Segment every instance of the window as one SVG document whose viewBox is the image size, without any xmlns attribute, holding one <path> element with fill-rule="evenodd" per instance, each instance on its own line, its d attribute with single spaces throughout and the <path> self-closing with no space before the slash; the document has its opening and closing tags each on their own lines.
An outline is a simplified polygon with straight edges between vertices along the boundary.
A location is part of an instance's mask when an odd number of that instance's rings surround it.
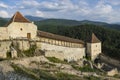
<svg viewBox="0 0 120 80">
<path fill-rule="evenodd" d="M 24 29 L 20 28 L 21 31 Z"/>
</svg>

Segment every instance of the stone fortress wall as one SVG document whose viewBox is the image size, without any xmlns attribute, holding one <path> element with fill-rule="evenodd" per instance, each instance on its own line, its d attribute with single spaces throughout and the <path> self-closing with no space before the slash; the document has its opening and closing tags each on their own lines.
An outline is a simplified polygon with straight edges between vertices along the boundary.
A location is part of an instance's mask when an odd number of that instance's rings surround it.
<svg viewBox="0 0 120 80">
<path fill-rule="evenodd" d="M 9 38 L 9 36 L 7 27 L 0 27 L 0 40 L 10 39 Z"/>
<path fill-rule="evenodd" d="M 45 53 L 44 55 L 48 57 L 54 57 L 58 58 L 62 60 L 66 60 L 65 59 L 69 61 L 73 60 L 77 61 L 75 60 L 82 59 L 85 55 L 85 49 L 84 45 L 80 44 L 79 45 L 75 43 L 71 43 L 62 41 L 63 42 L 56 40 L 54 40 L 50 42 L 47 42 L 51 40 L 50 38 L 50 40 L 46 38 L 47 39 L 43 38 L 41 39 L 40 37 L 40 40 L 35 40 L 37 41 L 26 39 L 18 39 L 10 40 L 2 41 L 4 40 L 0 41 L 1 48 L 0 46 L 0 58 L 7 58 L 7 52 L 13 51 L 11 49 L 11 45 L 17 46 L 19 50 L 23 50 L 22 51 L 30 49 L 31 45 L 32 44 L 36 45 L 37 49 L 44 51 Z M 19 53 L 14 54 L 15 53 L 11 54 L 11 56 L 15 57 L 17 56 L 15 55 Z M 14 47 L 15 51 L 17 51 L 16 48 L 15 49 Z M 41 41 L 41 40 L 45 40 L 46 41 Z M 55 44 L 54 44 L 52 43 L 57 43 Z M 60 44 L 56 44 L 58 43 Z"/>
<path fill-rule="evenodd" d="M 45 56 L 50 57 L 54 57 L 58 58 L 62 60 L 66 60 L 70 61 L 75 60 L 75 61 L 79 59 L 83 59 L 81 58 L 85 57 L 85 49 L 84 44 L 80 43 L 75 43 L 59 40 L 51 39 L 43 37 L 41 37 L 40 36 L 39 41 L 36 42 L 37 47 L 44 51 L 45 51 Z"/>
</svg>

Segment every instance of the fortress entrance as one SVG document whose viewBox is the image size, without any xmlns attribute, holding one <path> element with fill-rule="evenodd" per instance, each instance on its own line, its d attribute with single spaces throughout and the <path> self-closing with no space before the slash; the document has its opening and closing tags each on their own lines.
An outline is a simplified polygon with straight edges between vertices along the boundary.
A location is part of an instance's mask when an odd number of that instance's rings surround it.
<svg viewBox="0 0 120 80">
<path fill-rule="evenodd" d="M 27 33 L 27 38 L 30 39 L 31 39 L 31 33 Z"/>
</svg>

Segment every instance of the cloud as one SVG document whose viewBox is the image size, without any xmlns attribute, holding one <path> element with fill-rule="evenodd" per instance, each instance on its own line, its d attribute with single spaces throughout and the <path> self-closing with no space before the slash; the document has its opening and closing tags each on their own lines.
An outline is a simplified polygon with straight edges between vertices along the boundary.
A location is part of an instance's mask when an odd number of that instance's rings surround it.
<svg viewBox="0 0 120 80">
<path fill-rule="evenodd" d="M 120 14 L 119 16 L 120 8 L 120 1 L 118 0 L 94 0 L 96 1 L 88 0 L 18 0 L 20 1 L 16 0 L 15 1 L 11 1 L 8 3 L 6 3 L 3 1 L 0 2 L 0 10 L 3 11 L 4 11 L 5 8 L 7 8 L 6 10 L 10 13 L 8 14 L 13 14 L 13 12 L 15 12 L 19 10 L 20 11 L 25 15 L 33 15 L 33 16 L 35 15 L 40 17 L 57 18 L 65 18 L 69 19 L 82 20 L 86 19 L 91 20 L 95 20 L 109 22 L 120 21 Z"/>
<path fill-rule="evenodd" d="M 36 16 L 40 17 L 44 17 L 44 13 L 38 10 L 36 12 Z"/>
<path fill-rule="evenodd" d="M 39 6 L 39 3 L 37 1 L 33 0 L 29 1 L 30 0 L 25 0 L 21 3 L 24 4 L 26 6 L 31 6 L 32 7 Z"/>
<path fill-rule="evenodd" d="M 15 8 L 22 9 L 29 9 L 39 7 L 39 2 L 38 2 L 35 0 L 23 0 L 23 1 L 18 3 Z"/>
<path fill-rule="evenodd" d="M 105 2 L 107 2 L 115 6 L 120 6 L 120 0 L 108 0 Z"/>
<path fill-rule="evenodd" d="M 107 14 L 113 11 L 112 6 L 108 4 L 104 4 L 106 3 L 100 1 L 95 8 L 96 13 L 101 14 Z"/>
<path fill-rule="evenodd" d="M 7 8 L 9 7 L 5 4 L 1 2 L 0 3 L 0 8 Z"/>
<path fill-rule="evenodd" d="M 115 22 L 116 20 L 120 20 L 119 19 L 115 17 L 118 16 L 119 18 L 119 14 L 117 10 L 115 10 L 113 4 L 115 5 L 119 5 L 119 1 L 118 3 L 115 2 L 119 0 L 111 0 L 112 2 L 104 0 L 100 0 L 93 4 L 95 5 L 93 5 L 89 2 L 86 0 L 75 0 L 76 2 L 76 3 L 71 0 L 50 0 L 40 1 L 42 2 L 35 0 L 30 0 L 32 1 L 26 0 L 22 1 L 19 5 L 20 5 L 19 7 L 21 10 L 26 9 L 36 9 L 36 12 L 34 14 L 37 16 L 43 17 L 44 15 L 44 17 L 61 18 L 65 18 L 74 19 L 81 20 L 85 19 L 94 20 L 99 20 L 103 21 L 112 22 L 114 18 Z M 116 16 L 114 16 L 115 14 Z M 33 12 L 32 13 L 33 15 Z"/>
<path fill-rule="evenodd" d="M 42 2 L 41 4 L 40 2 L 39 10 L 44 11 L 57 11 L 62 10 L 61 5 L 60 7 L 58 3 L 50 2 Z"/>
<path fill-rule="evenodd" d="M 0 10 L 0 17 L 5 17 L 3 18 L 9 17 L 8 13 L 6 11 L 2 10 L 1 12 Z"/>
</svg>

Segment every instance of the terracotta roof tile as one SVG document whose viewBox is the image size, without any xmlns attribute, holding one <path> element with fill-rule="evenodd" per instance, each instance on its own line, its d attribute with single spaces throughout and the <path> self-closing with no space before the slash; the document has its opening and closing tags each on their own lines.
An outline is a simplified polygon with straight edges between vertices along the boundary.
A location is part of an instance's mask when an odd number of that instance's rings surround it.
<svg viewBox="0 0 120 80">
<path fill-rule="evenodd" d="M 30 23 L 30 21 L 23 16 L 20 12 L 16 12 L 10 20 L 6 25 L 7 26 L 12 22 L 19 22 Z"/>
</svg>

